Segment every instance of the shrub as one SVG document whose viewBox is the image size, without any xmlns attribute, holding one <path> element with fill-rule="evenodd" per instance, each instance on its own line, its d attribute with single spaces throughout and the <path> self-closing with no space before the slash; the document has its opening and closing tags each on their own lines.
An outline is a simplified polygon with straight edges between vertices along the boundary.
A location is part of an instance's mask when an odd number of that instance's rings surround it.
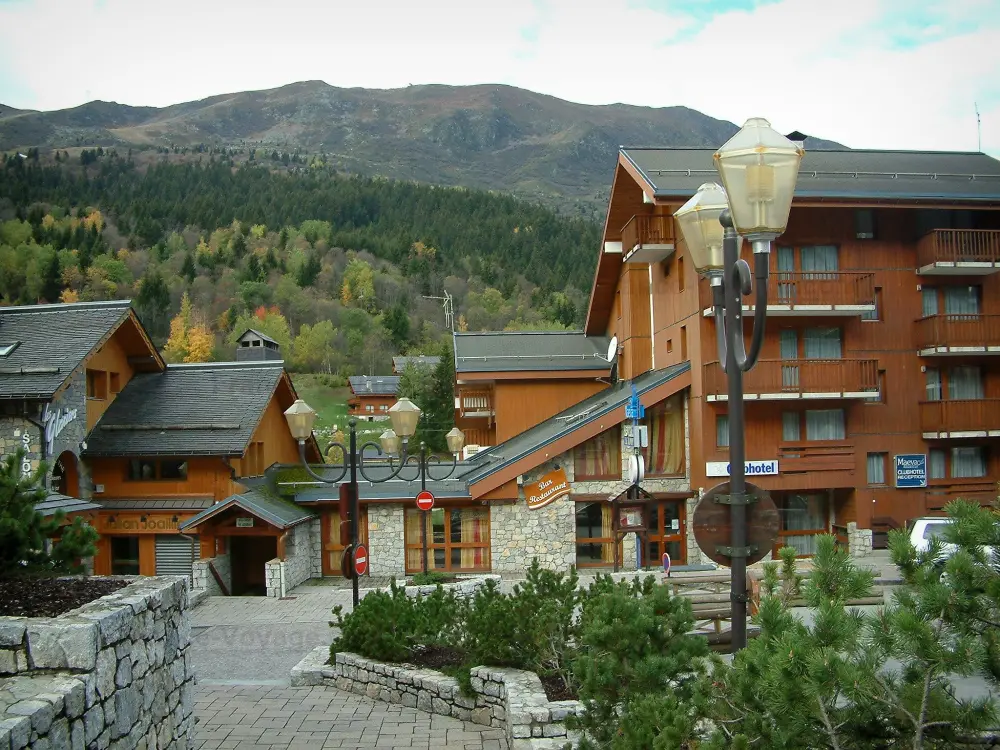
<svg viewBox="0 0 1000 750">
<path fill-rule="evenodd" d="M 489 579 L 478 589 L 465 610 L 464 635 L 463 645 L 471 666 L 487 665 L 518 667 L 523 661 L 523 646 L 520 640 L 522 625 L 518 623 L 512 598 L 502 593 L 495 580 Z"/>
<path fill-rule="evenodd" d="M 433 585 L 441 584 L 448 580 L 449 576 L 438 571 L 427 571 L 418 573 L 412 576 L 411 583 L 416 586 Z"/>
</svg>

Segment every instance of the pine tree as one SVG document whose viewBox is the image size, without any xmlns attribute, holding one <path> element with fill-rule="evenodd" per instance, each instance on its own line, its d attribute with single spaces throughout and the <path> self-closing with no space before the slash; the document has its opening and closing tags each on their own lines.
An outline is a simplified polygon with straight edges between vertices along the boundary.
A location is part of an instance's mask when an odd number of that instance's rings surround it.
<svg viewBox="0 0 1000 750">
<path fill-rule="evenodd" d="M 45 265 L 43 272 L 43 282 L 41 288 L 42 298 L 47 302 L 53 303 L 57 301 L 62 291 L 62 287 L 61 274 L 58 254 L 53 252 L 49 260 Z"/>
<path fill-rule="evenodd" d="M 26 476 L 22 473 L 22 463 L 26 457 L 22 448 L 5 457 L 0 462 L 0 577 L 38 573 L 67 573 L 80 571 L 79 559 L 96 555 L 97 532 L 78 517 L 70 524 L 65 524 L 65 514 L 60 512 L 49 518 L 44 517 L 34 508 L 48 496 L 45 486 L 46 467 L 43 462 L 34 472 Z M 59 537 L 59 541 L 49 544 L 54 537 Z"/>
</svg>

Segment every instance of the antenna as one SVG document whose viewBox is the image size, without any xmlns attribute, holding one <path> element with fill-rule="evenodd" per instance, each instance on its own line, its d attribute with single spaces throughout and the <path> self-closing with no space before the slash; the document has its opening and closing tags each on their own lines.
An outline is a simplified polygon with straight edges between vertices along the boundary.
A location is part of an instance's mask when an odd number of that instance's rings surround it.
<svg viewBox="0 0 1000 750">
<path fill-rule="evenodd" d="M 981 120 L 977 102 L 974 102 L 974 106 L 976 115 L 977 123 L 978 149 L 979 153 L 982 151 L 981 140 Z"/>
<path fill-rule="evenodd" d="M 445 289 L 444 296 L 423 295 L 423 299 L 430 299 L 443 300 L 443 304 L 445 315 L 445 324 L 453 333 L 455 332 L 454 321 L 453 297 Z"/>
</svg>

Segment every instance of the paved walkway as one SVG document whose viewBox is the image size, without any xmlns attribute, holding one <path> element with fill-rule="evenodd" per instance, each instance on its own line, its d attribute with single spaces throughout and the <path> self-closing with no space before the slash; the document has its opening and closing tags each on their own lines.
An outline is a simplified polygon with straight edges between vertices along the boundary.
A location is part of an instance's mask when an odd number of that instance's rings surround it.
<svg viewBox="0 0 1000 750">
<path fill-rule="evenodd" d="M 331 642 L 335 633 L 329 626 L 333 606 L 339 604 L 350 610 L 352 591 L 330 586 L 301 586 L 284 600 L 258 597 L 210 597 L 192 611 L 192 655 L 197 676 L 195 695 L 196 750 L 320 750 L 324 748 L 414 748 L 458 750 L 500 750 L 507 747 L 502 731 L 383 702 L 329 688 L 289 688 L 289 670 L 314 648 Z"/>
</svg>

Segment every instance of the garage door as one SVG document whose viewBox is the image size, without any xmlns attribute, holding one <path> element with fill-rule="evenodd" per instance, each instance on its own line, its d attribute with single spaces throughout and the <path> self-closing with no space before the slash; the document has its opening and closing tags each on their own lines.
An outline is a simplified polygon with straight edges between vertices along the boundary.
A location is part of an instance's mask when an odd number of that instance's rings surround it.
<svg viewBox="0 0 1000 750">
<path fill-rule="evenodd" d="M 156 575 L 177 575 L 190 577 L 192 572 L 192 552 L 196 556 L 198 552 L 198 536 L 193 537 L 193 547 L 191 540 L 177 535 L 157 535 L 155 547 L 156 563 Z"/>
</svg>

